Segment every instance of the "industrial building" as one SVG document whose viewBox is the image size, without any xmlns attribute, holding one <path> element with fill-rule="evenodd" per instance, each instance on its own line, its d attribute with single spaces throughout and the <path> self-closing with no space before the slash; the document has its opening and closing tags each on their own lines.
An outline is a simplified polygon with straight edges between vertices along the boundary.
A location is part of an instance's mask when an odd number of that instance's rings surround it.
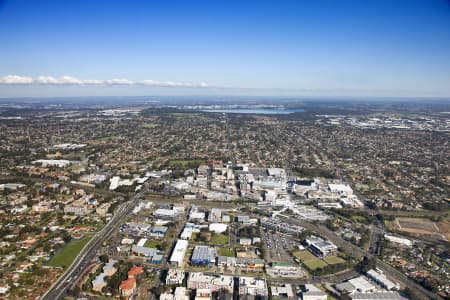
<svg viewBox="0 0 450 300">
<path fill-rule="evenodd" d="M 180 266 L 183 264 L 184 257 L 186 253 L 188 246 L 188 241 L 186 240 L 182 240 L 178 239 L 176 244 L 172 252 L 172 254 L 169 260 L 169 262 L 177 265 Z"/>
<path fill-rule="evenodd" d="M 199 264 L 204 265 L 215 264 L 216 260 L 217 253 L 215 249 L 207 246 L 196 246 L 192 254 L 191 261 L 192 264 L 201 265 Z"/>
</svg>

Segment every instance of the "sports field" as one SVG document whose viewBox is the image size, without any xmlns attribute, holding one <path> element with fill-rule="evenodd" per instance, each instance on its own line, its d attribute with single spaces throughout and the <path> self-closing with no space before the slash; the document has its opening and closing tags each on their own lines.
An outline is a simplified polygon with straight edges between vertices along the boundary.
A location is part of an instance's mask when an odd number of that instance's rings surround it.
<svg viewBox="0 0 450 300">
<path fill-rule="evenodd" d="M 305 265 L 309 270 L 313 271 L 319 268 L 322 268 L 328 266 L 326 265 L 340 264 L 345 262 L 345 260 L 337 256 L 330 256 L 323 258 L 319 258 L 313 255 L 312 253 L 307 250 L 303 250 L 301 251 L 297 251 L 292 254 L 301 261 L 303 265 Z"/>
</svg>

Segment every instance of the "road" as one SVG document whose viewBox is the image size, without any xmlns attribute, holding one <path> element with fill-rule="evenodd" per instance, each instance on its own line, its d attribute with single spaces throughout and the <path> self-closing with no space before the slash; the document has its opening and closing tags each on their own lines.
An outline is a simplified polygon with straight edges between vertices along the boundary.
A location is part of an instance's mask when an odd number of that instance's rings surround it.
<svg viewBox="0 0 450 300">
<path fill-rule="evenodd" d="M 144 188 L 130 200 L 119 206 L 111 220 L 104 226 L 102 230 L 98 232 L 82 250 L 75 259 L 69 268 L 64 273 L 49 289 L 41 298 L 45 300 L 55 300 L 63 298 L 68 290 L 93 259 L 97 256 L 97 252 L 102 246 L 103 242 L 109 238 L 116 228 L 133 209 L 144 195 L 147 189 L 148 188 Z"/>
<path fill-rule="evenodd" d="M 364 256 L 376 258 L 377 267 L 383 271 L 387 276 L 392 278 L 403 286 L 406 286 L 415 291 L 423 295 L 423 299 L 429 299 L 438 300 L 442 299 L 440 296 L 427 290 L 413 281 L 404 274 L 383 261 L 374 256 L 368 252 L 351 243 L 346 241 L 323 225 L 315 224 L 284 216 L 280 216 L 280 219 L 284 220 L 285 222 L 302 226 L 308 230 L 315 232 L 331 241 L 345 252 L 360 261 Z"/>
<path fill-rule="evenodd" d="M 235 178 L 237 193 L 238 196 L 241 196 L 241 192 L 240 185 L 239 177 L 236 173 L 236 158 L 231 141 L 229 131 L 229 122 L 228 117 L 225 112 L 224 114 L 226 129 L 227 148 L 229 152 L 231 161 L 232 163 L 233 171 L 235 174 Z"/>
</svg>

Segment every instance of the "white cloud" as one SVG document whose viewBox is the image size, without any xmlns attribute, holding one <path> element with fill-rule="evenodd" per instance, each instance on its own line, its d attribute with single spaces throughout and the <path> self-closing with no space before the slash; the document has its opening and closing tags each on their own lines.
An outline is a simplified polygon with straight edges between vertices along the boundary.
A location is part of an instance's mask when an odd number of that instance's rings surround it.
<svg viewBox="0 0 450 300">
<path fill-rule="evenodd" d="M 117 78 L 105 80 L 94 80 L 90 79 L 84 80 L 71 76 L 66 75 L 58 78 L 50 76 L 39 76 L 34 78 L 29 76 L 7 75 L 0 78 L 0 85 L 30 85 L 34 84 L 39 85 L 65 85 L 82 86 L 103 85 L 107 86 L 128 85 L 139 85 L 161 87 L 190 87 L 203 88 L 209 86 L 204 82 L 197 83 L 185 82 L 164 81 L 150 80 L 134 81 L 124 78 Z"/>
<path fill-rule="evenodd" d="M 5 76 L 0 78 L 0 84 L 29 84 L 33 83 L 33 79 L 32 77 L 28 77 L 15 75 L 7 75 Z"/>
<path fill-rule="evenodd" d="M 125 78 L 115 78 L 117 79 L 113 79 L 104 81 L 105 84 L 112 85 L 131 85 L 135 84 L 134 82 L 129 80 Z"/>
</svg>

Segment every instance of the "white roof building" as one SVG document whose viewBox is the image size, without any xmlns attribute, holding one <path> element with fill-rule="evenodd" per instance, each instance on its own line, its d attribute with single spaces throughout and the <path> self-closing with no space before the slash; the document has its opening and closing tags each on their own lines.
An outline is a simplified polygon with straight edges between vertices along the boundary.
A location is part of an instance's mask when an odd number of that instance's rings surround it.
<svg viewBox="0 0 450 300">
<path fill-rule="evenodd" d="M 188 241 L 179 239 L 176 244 L 173 251 L 169 261 L 171 262 L 169 263 L 175 263 L 179 266 L 181 266 L 183 263 L 184 257 L 186 253 L 188 246 Z"/>
<path fill-rule="evenodd" d="M 228 227 L 228 225 L 227 224 L 219 223 L 211 223 L 209 226 L 209 231 L 217 233 L 222 233 L 226 231 Z"/>
<path fill-rule="evenodd" d="M 404 245 L 408 247 L 412 247 L 413 246 L 413 242 L 410 240 L 406 238 L 403 238 L 391 235 L 385 234 L 384 236 L 388 241 L 399 244 Z"/>
<path fill-rule="evenodd" d="M 239 277 L 239 295 L 243 295 L 264 296 L 268 296 L 268 292 L 266 280 L 265 278 L 247 277 Z"/>
<path fill-rule="evenodd" d="M 304 290 L 302 293 L 302 300 L 327 300 L 327 294 L 312 284 L 305 284 L 304 289 Z"/>
<path fill-rule="evenodd" d="M 347 184 L 328 184 L 328 187 L 331 192 L 349 196 L 353 194 L 353 189 Z"/>
<path fill-rule="evenodd" d="M 189 240 L 191 238 L 193 231 L 193 227 L 189 227 L 185 226 L 180 236 L 181 239 L 185 240 Z"/>
<path fill-rule="evenodd" d="M 361 276 L 348 280 L 349 284 L 350 283 L 354 286 L 357 291 L 365 293 L 368 292 L 377 290 L 375 289 L 377 288 L 373 285 L 367 280 L 362 276 Z"/>
<path fill-rule="evenodd" d="M 360 292 L 349 295 L 352 300 L 406 300 L 408 299 L 402 296 L 397 292 L 388 291 L 390 292 L 383 291 L 385 292 L 360 293 Z"/>
<path fill-rule="evenodd" d="M 382 273 L 372 269 L 367 272 L 366 275 L 373 280 L 384 287 L 385 288 L 389 290 L 397 289 L 398 288 L 397 284 L 394 283 L 390 280 Z"/>
</svg>

